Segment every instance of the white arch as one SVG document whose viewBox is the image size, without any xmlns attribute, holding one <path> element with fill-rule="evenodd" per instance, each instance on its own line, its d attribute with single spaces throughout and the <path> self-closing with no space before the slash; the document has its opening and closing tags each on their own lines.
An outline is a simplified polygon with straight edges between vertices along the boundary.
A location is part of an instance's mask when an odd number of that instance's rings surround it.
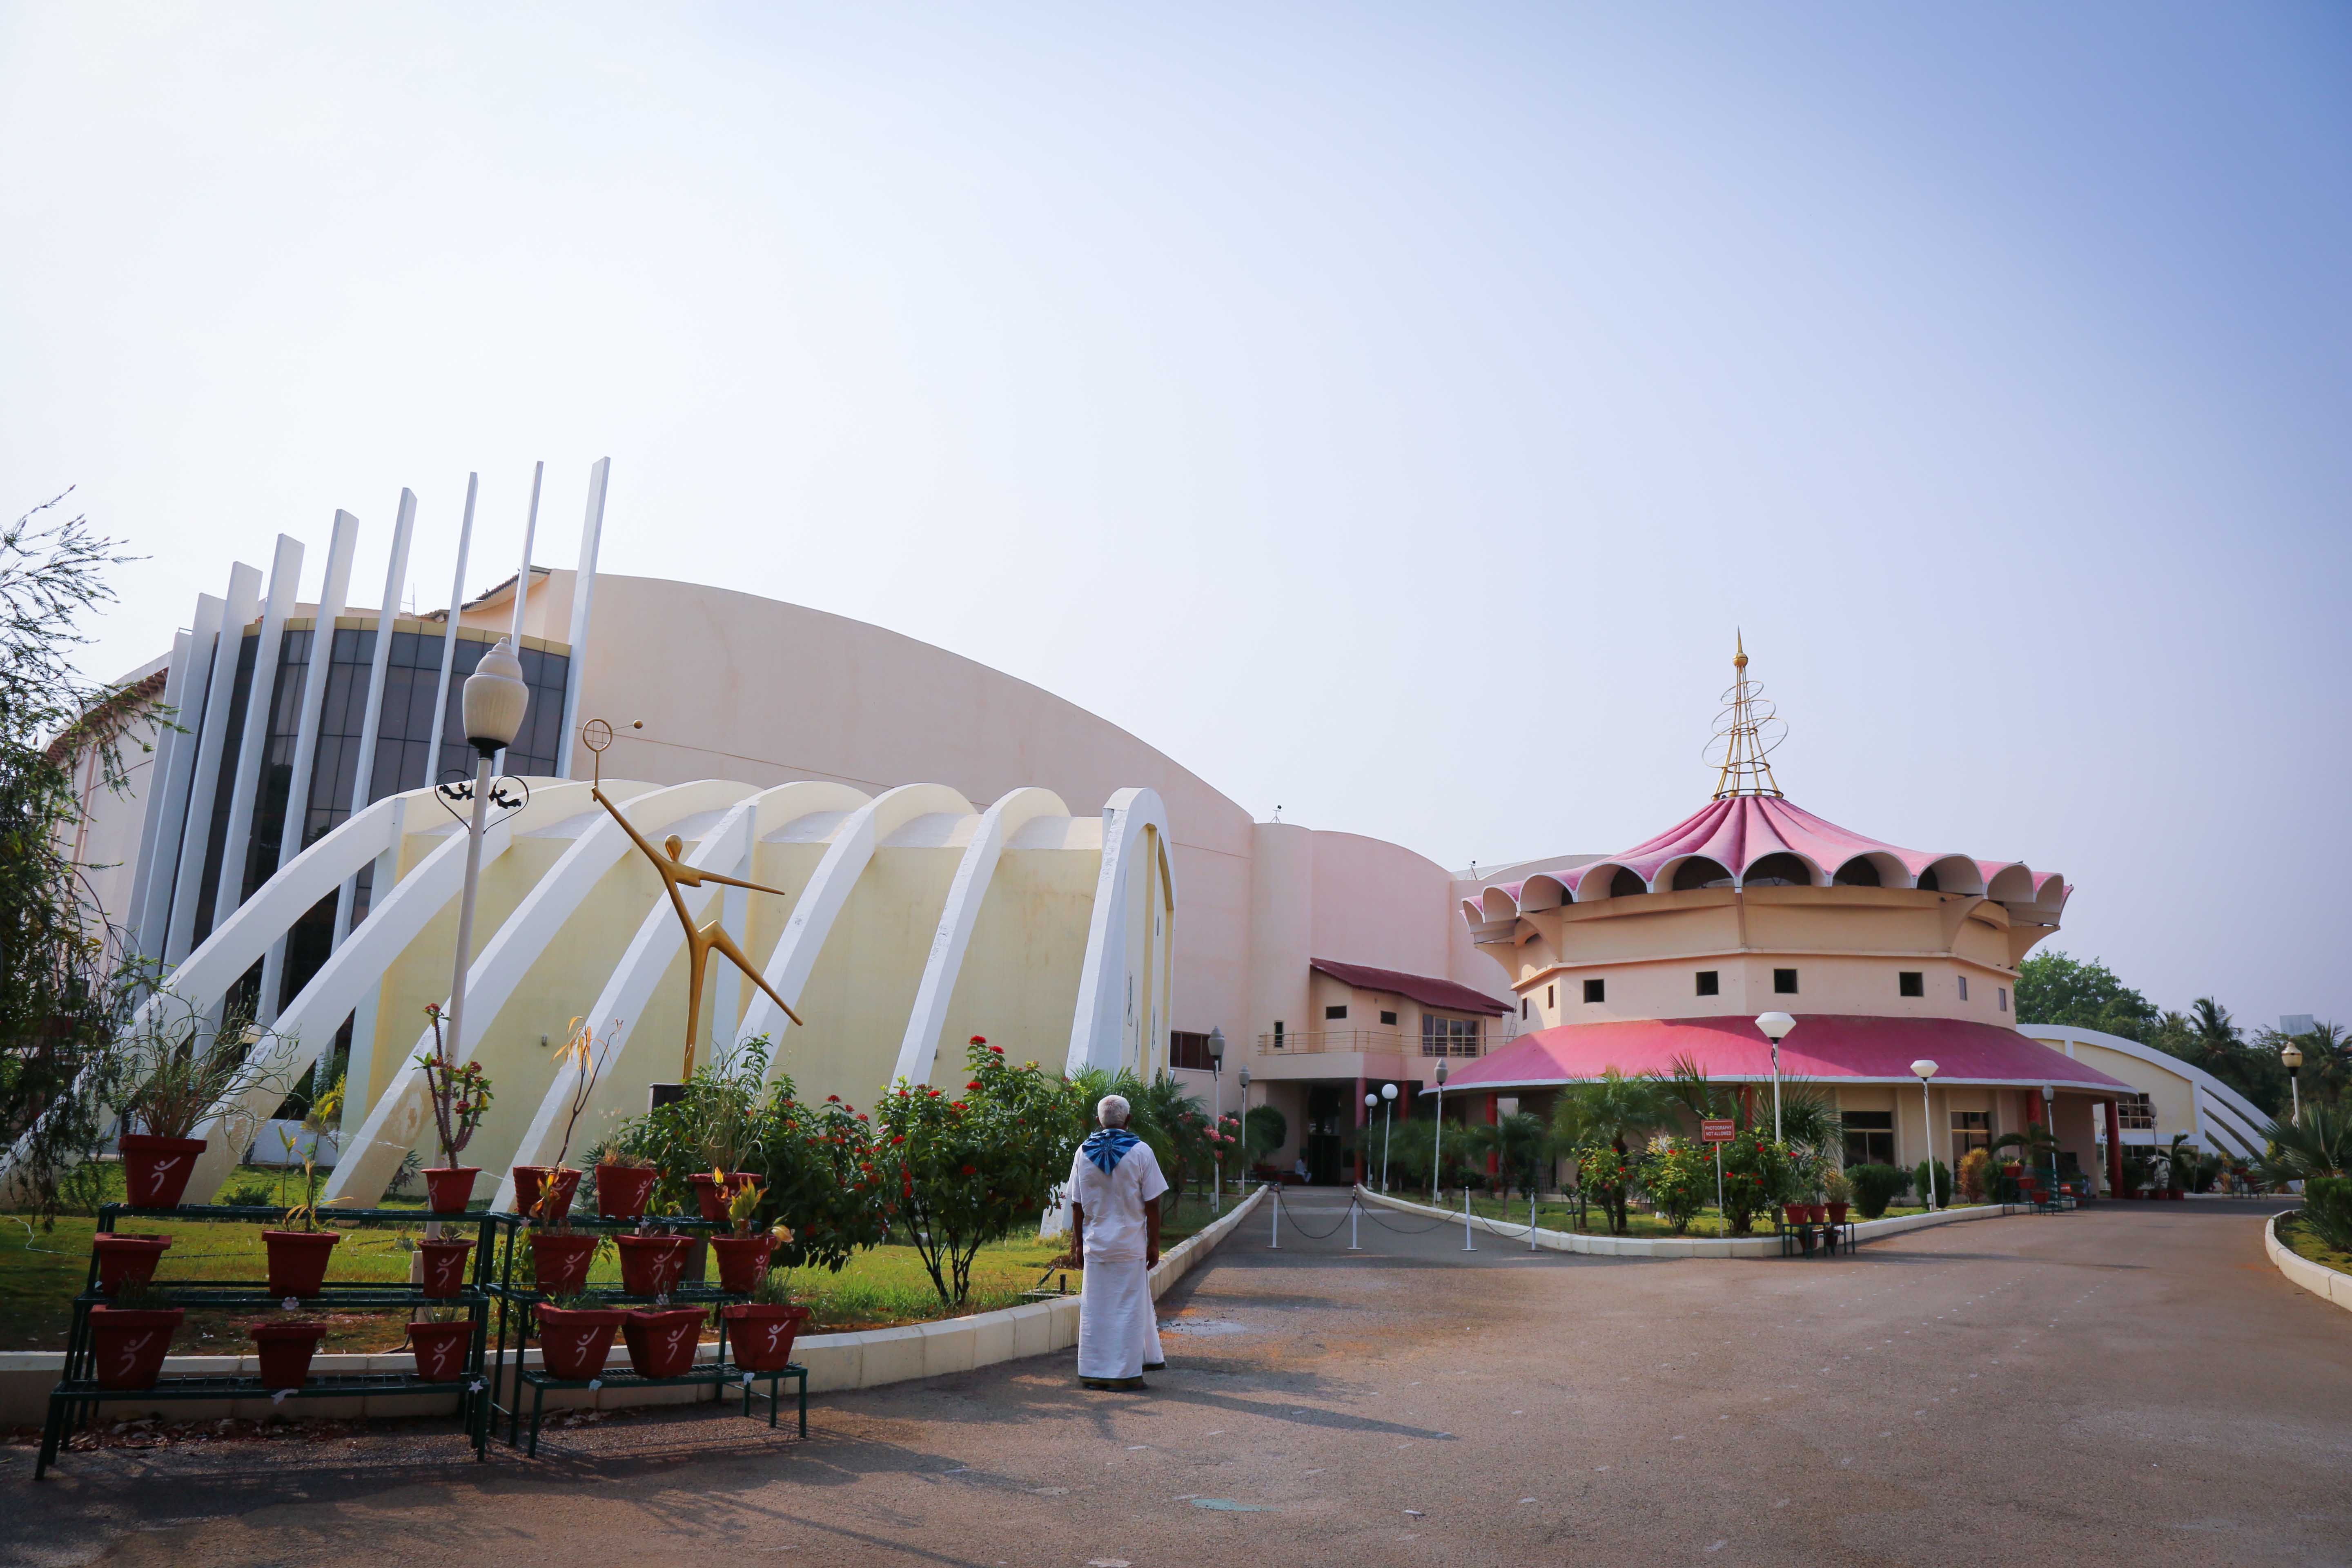
<svg viewBox="0 0 2352 1568">
<path fill-rule="evenodd" d="M 2220 1144 L 2230 1152 L 2247 1159 L 2261 1156 L 2266 1146 L 2266 1131 L 2273 1119 L 2234 1089 L 2202 1068 L 2154 1047 L 2105 1032 L 2069 1026 L 2020 1025 L 2018 1032 L 2032 1039 L 2068 1047 L 2078 1043 L 2095 1046 L 2147 1063 L 2190 1082 L 2200 1126 L 2195 1130 L 2200 1142 Z"/>
<path fill-rule="evenodd" d="M 1008 793 L 984 812 L 950 884 L 890 1080 L 927 1083 L 932 1074 L 955 985 L 992 877 L 1007 840 L 1029 821 L 1049 816 L 1069 817 L 1071 812 L 1058 795 L 1040 787 L 1024 787 Z"/>
<path fill-rule="evenodd" d="M 797 1005 L 833 926 L 872 858 L 877 843 L 915 817 L 930 813 L 974 814 L 970 801 L 945 784 L 918 784 L 891 788 L 852 813 L 837 828 L 761 972 L 769 985 L 790 1004 Z M 781 1047 L 786 1020 L 764 993 L 754 990 L 736 1035 L 737 1043 L 762 1034 L 780 1042 L 769 1059 L 771 1074 L 782 1071 L 784 1053 Z"/>
<path fill-rule="evenodd" d="M 1115 793 L 1105 806 L 1101 864 L 1091 914 L 1088 943 L 1081 974 L 1066 1068 L 1072 1073 L 1092 1066 L 1114 1071 L 1123 1063 L 1126 1033 L 1125 979 L 1128 973 L 1127 886 L 1145 845 L 1157 842 L 1163 850 L 1168 832 L 1165 806 L 1154 789 L 1131 787 Z"/>
<path fill-rule="evenodd" d="M 530 889 L 488 940 L 467 972 L 467 1005 L 462 1035 L 447 1043 L 452 1061 L 467 1062 L 513 993 L 604 876 L 634 847 L 617 824 L 594 805 L 584 784 L 543 786 L 532 798 L 532 810 L 544 822 L 557 819 L 536 810 L 548 796 L 570 804 L 569 816 L 583 806 L 597 815 Z M 423 1136 L 427 1105 L 424 1075 L 415 1065 L 415 1054 L 430 1049 L 434 1039 L 428 1024 L 368 1111 L 356 1134 L 346 1142 L 322 1201 L 337 1206 L 366 1206 L 380 1199 L 403 1159 Z M 635 793 L 615 802 L 642 833 L 659 833 L 682 817 L 730 804 L 750 787 L 713 780 L 664 788 L 632 785 Z"/>
</svg>

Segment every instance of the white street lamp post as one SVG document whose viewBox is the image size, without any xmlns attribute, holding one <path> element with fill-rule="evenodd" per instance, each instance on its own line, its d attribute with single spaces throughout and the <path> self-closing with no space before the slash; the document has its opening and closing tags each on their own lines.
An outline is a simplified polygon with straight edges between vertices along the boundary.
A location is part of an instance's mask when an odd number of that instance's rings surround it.
<svg viewBox="0 0 2352 1568">
<path fill-rule="evenodd" d="M 2294 1125 L 2300 1125 L 2299 1082 L 2299 1070 L 2304 1059 L 2304 1054 L 2298 1047 L 2291 1043 L 2283 1048 L 2280 1058 L 2289 1075 L 2293 1108 L 2291 1119 Z"/>
<path fill-rule="evenodd" d="M 1926 1135 L 1926 1197 L 1927 1212 L 1937 1212 L 1934 1142 L 1932 1126 L 1932 1111 L 1928 1086 L 1929 1081 L 1938 1069 L 1938 1064 L 1933 1060 L 1924 1058 L 1911 1063 L 1911 1070 L 1920 1079 L 1923 1094 L 1923 1126 Z"/>
<path fill-rule="evenodd" d="M 1774 1142 L 1781 1142 L 1781 1100 L 1779 1049 L 1780 1041 L 1796 1026 L 1797 1020 L 1788 1013 L 1776 1011 L 1761 1014 L 1755 1020 L 1756 1025 L 1770 1042 L 1774 1125 Z"/>
<path fill-rule="evenodd" d="M 1435 1125 L 1433 1129 L 1433 1192 L 1432 1201 L 1433 1205 L 1438 1202 L 1442 1166 L 1443 1094 L 1448 1074 L 1447 1064 L 1441 1059 L 1435 1068 L 1434 1077 L 1437 1095 Z"/>
<path fill-rule="evenodd" d="M 1241 1123 L 1244 1129 L 1244 1152 L 1245 1157 L 1247 1152 L 1246 1132 L 1246 1120 L 1249 1110 L 1247 1092 L 1251 1080 L 1251 1072 L 1244 1065 L 1237 1070 L 1237 1086 Z"/>
<path fill-rule="evenodd" d="M 1213 1026 L 1205 1045 L 1212 1062 L 1213 1082 L 1213 1110 L 1212 1129 L 1222 1140 L 1222 1062 L 1226 1045 L 1220 1026 Z M 1212 1202 L 1213 1215 L 1220 1211 L 1222 1185 L 1222 1141 L 1213 1143 L 1213 1186 Z"/>
<path fill-rule="evenodd" d="M 2046 1190 L 2047 1200 L 2054 1204 L 2058 1197 L 2059 1160 L 2054 1118 L 2054 1085 L 2043 1084 L 2041 1090 L 2044 1108 L 2043 1128 L 2050 1140 L 2049 1179 Z"/>
<path fill-rule="evenodd" d="M 530 692 L 509 639 L 501 637 L 482 658 L 462 688 L 461 715 L 467 741 L 478 752 L 476 776 L 470 786 L 471 809 L 445 1052 L 461 1049 L 464 1007 L 481 860 L 481 849 L 492 793 L 492 763 L 497 754 L 509 747 L 518 734 L 528 706 Z"/>
<path fill-rule="evenodd" d="M 1394 1081 L 1384 1085 L 1381 1092 L 1382 1100 L 1386 1103 L 1384 1110 L 1383 1153 L 1381 1191 L 1385 1194 L 1389 1189 L 1389 1154 L 1392 1126 L 1394 1102 L 1399 1091 Z"/>
<path fill-rule="evenodd" d="M 1368 1137 L 1371 1110 L 1380 1104 L 1378 1094 L 1368 1092 L 1364 1098 L 1366 1115 L 1364 1129 Z M 1366 1174 L 1369 1174 L 1368 1152 L 1363 1161 Z"/>
</svg>

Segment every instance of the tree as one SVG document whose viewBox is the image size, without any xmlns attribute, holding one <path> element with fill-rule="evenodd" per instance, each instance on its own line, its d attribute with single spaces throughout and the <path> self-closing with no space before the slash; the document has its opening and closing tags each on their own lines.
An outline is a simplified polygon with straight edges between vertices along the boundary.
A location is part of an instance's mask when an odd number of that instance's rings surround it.
<svg viewBox="0 0 2352 1568">
<path fill-rule="evenodd" d="M 2091 1028 L 2147 1044 L 2158 1020 L 2158 1009 L 2140 992 L 2126 985 L 2097 958 L 2084 963 L 2059 951 L 2046 951 L 2027 957 L 2019 967 L 2014 988 L 2015 1016 L 2020 1022 Z"/>
<path fill-rule="evenodd" d="M 1645 1073 L 1629 1076 L 1610 1066 L 1601 1079 L 1570 1085 L 1560 1092 L 1554 1110 L 1554 1131 L 1558 1148 L 1579 1151 L 1579 1182 L 1602 1194 L 1614 1234 L 1624 1235 L 1628 1227 L 1627 1198 L 1634 1175 L 1634 1150 L 1645 1147 L 1649 1132 L 1673 1123 L 1677 1100 L 1655 1075 Z M 1605 1152 L 1608 1158 L 1596 1160 L 1590 1156 Z"/>
<path fill-rule="evenodd" d="M 54 1222 L 66 1173 L 97 1151 L 110 1127 L 106 1055 L 150 976 L 125 962 L 122 932 L 110 926 L 86 879 L 94 867 L 75 858 L 73 827 L 81 812 L 76 773 L 86 764 L 108 791 L 125 789 L 124 738 L 139 725 L 169 717 L 155 696 L 143 689 L 87 684 L 71 668 L 72 651 L 88 640 L 76 628 L 83 614 L 115 598 L 103 578 L 107 568 L 131 559 L 89 531 L 84 517 L 52 521 L 63 495 L 25 514 L 0 533 L 0 1139 L 14 1146 L 10 1177 L 16 1205 Z"/>
<path fill-rule="evenodd" d="M 1492 1155 L 1496 1160 L 1499 1184 L 1506 1197 L 1515 1185 L 1523 1194 L 1532 1194 L 1554 1148 L 1549 1129 L 1541 1118 L 1522 1110 L 1488 1124 L 1476 1124 L 1466 1129 L 1467 1152 L 1481 1156 Z"/>
</svg>

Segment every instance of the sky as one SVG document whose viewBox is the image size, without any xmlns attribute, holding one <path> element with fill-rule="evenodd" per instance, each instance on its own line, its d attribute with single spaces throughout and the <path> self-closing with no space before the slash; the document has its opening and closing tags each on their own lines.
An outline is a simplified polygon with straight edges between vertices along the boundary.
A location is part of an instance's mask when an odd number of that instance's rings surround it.
<svg viewBox="0 0 2352 1568">
<path fill-rule="evenodd" d="M 537 560 L 571 566 L 590 463 L 613 459 L 604 569 L 719 584 L 879 623 L 1028 679 L 1131 730 L 1260 815 L 1393 839 L 1453 866 L 1626 847 L 1704 804 L 1714 780 L 1702 760 L 1737 631 L 1789 727 L 1776 776 L 1800 805 L 1883 840 L 2062 869 L 2077 888 L 2055 947 L 2104 960 L 2166 1007 L 2213 994 L 2252 1025 L 2306 1011 L 2351 1022 L 2346 587 L 2352 552 L 2352 9 L 2332 5 L 1592 5 L 74 6 L 0 2 L 0 483 L 11 517 L 57 493 L 136 553 L 86 652 L 94 677 L 153 657 L 236 557 L 266 567 L 277 532 L 307 540 L 312 595 L 336 508 L 362 521 L 355 597 L 373 599 L 399 488 L 421 500 L 410 601 L 446 605 L 467 472 L 482 479 L 470 593 L 512 572 L 533 460 L 550 466 Z"/>
</svg>

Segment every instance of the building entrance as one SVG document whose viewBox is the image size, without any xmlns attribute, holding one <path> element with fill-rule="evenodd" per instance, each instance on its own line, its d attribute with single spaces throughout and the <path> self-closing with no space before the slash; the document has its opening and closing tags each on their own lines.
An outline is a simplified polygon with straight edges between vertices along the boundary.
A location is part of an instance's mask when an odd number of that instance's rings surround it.
<svg viewBox="0 0 2352 1568">
<path fill-rule="evenodd" d="M 1303 1147 L 1311 1182 L 1319 1185 L 1346 1184 L 1351 1173 L 1346 1168 L 1343 1148 L 1343 1129 L 1351 1123 L 1342 1120 L 1346 1111 L 1346 1092 L 1338 1086 L 1308 1086 L 1307 1093 L 1307 1125 Z"/>
</svg>

